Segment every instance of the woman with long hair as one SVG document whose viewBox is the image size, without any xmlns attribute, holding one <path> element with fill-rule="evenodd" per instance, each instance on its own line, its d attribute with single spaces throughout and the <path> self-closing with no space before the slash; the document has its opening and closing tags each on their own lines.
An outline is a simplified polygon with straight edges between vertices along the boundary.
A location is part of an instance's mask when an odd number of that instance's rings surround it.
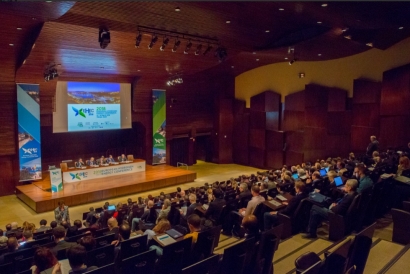
<svg viewBox="0 0 410 274">
<path fill-rule="evenodd" d="M 52 274 L 61 273 L 60 265 L 57 259 L 49 249 L 45 247 L 38 247 L 34 254 L 33 261 L 34 259 L 34 264 L 31 268 L 32 272 L 32 274 L 39 274 L 39 273 L 48 269 L 53 268 L 52 273 Z"/>
</svg>

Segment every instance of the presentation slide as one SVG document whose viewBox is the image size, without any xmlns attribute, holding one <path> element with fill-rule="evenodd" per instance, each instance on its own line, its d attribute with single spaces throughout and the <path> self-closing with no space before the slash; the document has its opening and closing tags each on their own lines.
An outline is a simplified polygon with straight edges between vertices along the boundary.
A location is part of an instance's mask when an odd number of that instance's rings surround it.
<svg viewBox="0 0 410 274">
<path fill-rule="evenodd" d="M 101 83 L 79 82 L 67 82 L 67 124 L 69 132 L 74 131 L 105 130 L 121 128 L 121 108 L 120 83 Z"/>
</svg>

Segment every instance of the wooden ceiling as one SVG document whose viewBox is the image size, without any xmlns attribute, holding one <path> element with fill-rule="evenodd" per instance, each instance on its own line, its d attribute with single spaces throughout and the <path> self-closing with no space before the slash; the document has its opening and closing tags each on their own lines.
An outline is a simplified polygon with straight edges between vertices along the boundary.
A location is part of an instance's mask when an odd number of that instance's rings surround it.
<svg viewBox="0 0 410 274">
<path fill-rule="evenodd" d="M 0 3 L 0 17 L 3 27 L 0 32 L 4 38 L 0 49 L 1 59 L 10 71 L 18 68 L 17 79 L 21 81 L 42 81 L 44 67 L 51 62 L 61 65 L 57 68 L 62 78 L 90 77 L 101 78 L 117 75 L 123 79 L 138 77 L 156 77 L 161 78 L 178 73 L 188 75 L 206 71 L 236 75 L 259 66 L 285 61 L 293 56 L 288 54 L 288 46 L 294 46 L 296 59 L 305 61 L 328 60 L 352 55 L 371 49 L 365 44 L 371 42 L 376 48 L 385 49 L 405 38 L 410 37 L 410 2 L 329 2 L 325 8 L 321 5 L 326 2 L 121 2 L 26 2 Z M 150 51 L 147 47 L 151 38 L 151 34 L 144 34 L 140 48 L 134 48 L 138 25 L 187 34 L 218 39 L 228 50 L 228 59 L 220 63 L 212 52 L 206 56 L 193 54 L 198 43 L 194 42 L 189 54 L 182 53 L 187 42 L 183 40 L 177 52 L 170 52 L 174 42 L 172 38 L 164 52 L 159 50 L 162 43 L 162 36 Z M 106 49 L 100 49 L 98 41 L 98 30 L 103 25 L 111 31 L 111 42 Z M 349 28 L 350 41 L 345 38 L 344 28 Z M 179 12 L 175 10 L 176 6 L 180 8 Z M 35 40 L 35 48 L 31 48 Z M 0 75 L 5 76 L 4 70 Z"/>
</svg>

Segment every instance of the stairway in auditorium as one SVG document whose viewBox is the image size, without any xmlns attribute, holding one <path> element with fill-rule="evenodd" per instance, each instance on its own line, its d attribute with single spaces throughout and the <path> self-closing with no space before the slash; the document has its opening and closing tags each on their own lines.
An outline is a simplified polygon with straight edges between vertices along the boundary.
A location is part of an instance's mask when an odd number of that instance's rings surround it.
<svg viewBox="0 0 410 274">
<path fill-rule="evenodd" d="M 409 273 L 410 265 L 410 245 L 405 246 L 386 240 L 374 237 L 372 246 L 365 269 L 364 274 L 385 274 Z M 304 239 L 299 234 L 280 242 L 278 250 L 274 253 L 274 274 L 285 274 L 296 273 L 294 263 L 295 259 L 301 255 L 309 251 L 313 251 L 323 259 L 326 251 L 332 251 L 338 247 L 343 241 L 339 243 L 335 243 L 323 238 L 319 238 L 312 240 L 308 239 Z M 219 246 L 215 249 L 215 253 L 222 254 L 225 249 L 243 240 L 241 239 L 221 235 Z"/>
</svg>

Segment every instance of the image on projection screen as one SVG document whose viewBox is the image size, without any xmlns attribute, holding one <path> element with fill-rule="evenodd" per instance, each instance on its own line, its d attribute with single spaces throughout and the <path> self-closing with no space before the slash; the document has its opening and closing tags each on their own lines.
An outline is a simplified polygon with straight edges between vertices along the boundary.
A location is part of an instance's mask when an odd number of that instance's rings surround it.
<svg viewBox="0 0 410 274">
<path fill-rule="evenodd" d="M 117 129 L 121 128 L 121 116 L 120 83 L 101 83 L 79 82 L 67 82 L 67 115 L 68 131 L 79 131 L 100 130 Z"/>
</svg>

